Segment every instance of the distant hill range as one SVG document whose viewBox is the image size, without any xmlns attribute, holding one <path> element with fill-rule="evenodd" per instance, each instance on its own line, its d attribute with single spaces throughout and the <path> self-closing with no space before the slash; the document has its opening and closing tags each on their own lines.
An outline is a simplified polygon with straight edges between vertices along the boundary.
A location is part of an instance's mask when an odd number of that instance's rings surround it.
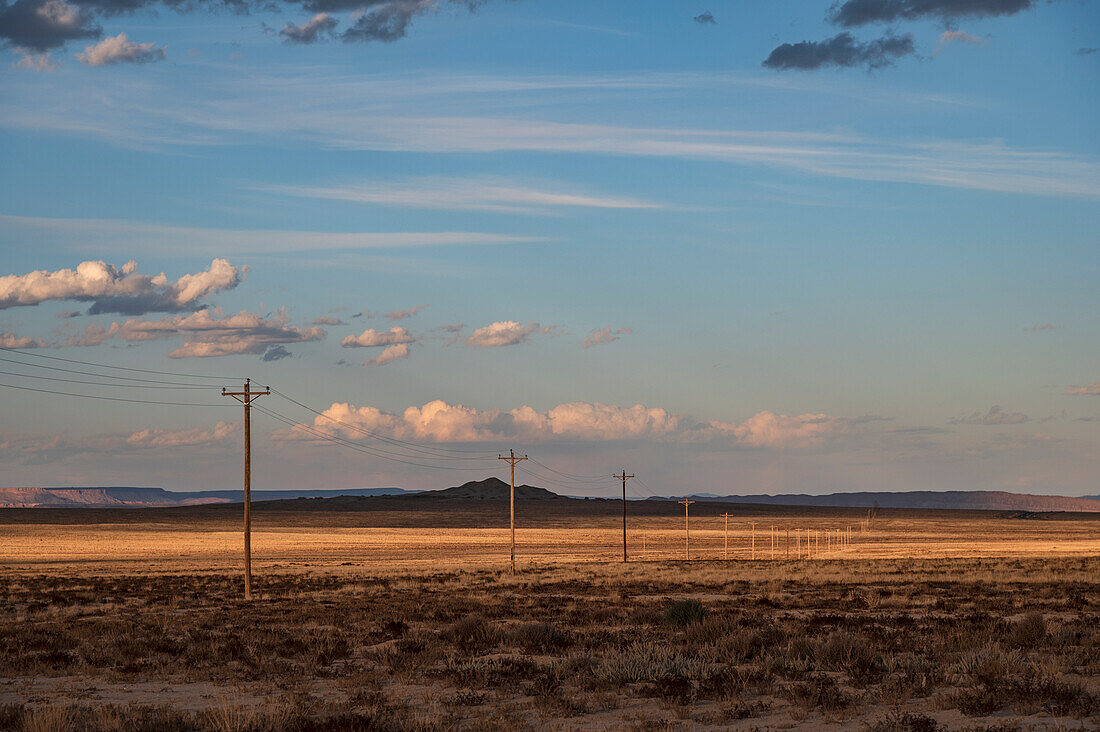
<svg viewBox="0 0 1100 732">
<path fill-rule="evenodd" d="M 793 506 L 863 507 L 937 509 L 1043 512 L 1057 511 L 1068 512 L 1100 512 L 1100 497 L 1075 497 L 1023 494 L 999 491 L 908 491 L 904 492 L 857 492 L 820 495 L 796 494 L 762 495 L 738 495 L 718 496 L 711 494 L 693 494 L 688 497 L 713 502 L 748 503 Z M 659 497 L 648 500 L 677 500 L 683 496 L 665 498 Z"/>
<path fill-rule="evenodd" d="M 721 496 L 705 493 L 690 494 L 696 500 L 713 503 L 758 504 L 780 506 L 809 506 L 843 508 L 868 508 L 876 505 L 882 508 L 1012 511 L 1028 513 L 1061 512 L 1100 512 L 1100 497 L 1073 497 L 1021 494 L 998 491 L 911 491 L 907 492 L 859 492 L 826 494 L 734 495 Z M 0 488 L 0 508 L 152 508 L 237 503 L 243 501 L 243 490 L 174 491 L 145 487 L 95 487 L 49 488 Z M 440 490 L 410 491 L 394 487 L 316 490 L 254 490 L 251 498 L 256 502 L 286 502 L 286 509 L 302 503 L 293 499 L 315 498 L 332 499 L 339 497 L 355 499 L 349 506 L 362 499 L 374 497 L 398 497 L 473 501 L 508 500 L 510 485 L 495 476 Z M 518 485 L 515 496 L 521 500 L 569 500 L 564 496 L 536 486 Z M 333 510 L 340 510 L 346 502 L 321 501 Z M 649 498 L 650 502 L 677 500 L 683 496 Z"/>
<path fill-rule="evenodd" d="M 243 502 L 243 490 L 215 490 L 188 492 L 164 490 L 158 487 L 102 487 L 43 488 L 31 487 L 0 488 L 0 508 L 56 507 L 61 508 L 95 507 L 122 508 L 166 507 Z M 416 493 L 393 487 L 322 490 L 252 490 L 252 499 L 256 501 L 320 497 L 353 496 L 405 495 Z"/>
</svg>

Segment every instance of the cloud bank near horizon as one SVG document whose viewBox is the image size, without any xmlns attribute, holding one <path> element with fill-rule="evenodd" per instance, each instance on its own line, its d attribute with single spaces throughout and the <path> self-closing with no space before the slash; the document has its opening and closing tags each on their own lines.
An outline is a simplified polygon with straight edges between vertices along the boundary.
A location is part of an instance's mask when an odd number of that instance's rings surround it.
<svg viewBox="0 0 1100 732">
<path fill-rule="evenodd" d="M 317 432 L 352 440 L 360 439 L 365 431 L 395 439 L 439 443 L 489 443 L 509 440 L 595 442 L 632 441 L 706 444 L 746 448 L 803 448 L 818 445 L 860 429 L 862 425 L 885 420 L 879 417 L 844 418 L 820 414 L 785 415 L 764 410 L 740 422 L 701 420 L 640 404 L 628 407 L 572 401 L 541 412 L 527 405 L 510 410 L 481 410 L 436 399 L 421 406 L 412 406 L 397 414 L 370 407 L 338 402 L 323 411 L 313 422 L 275 433 L 277 440 L 318 442 Z"/>
</svg>

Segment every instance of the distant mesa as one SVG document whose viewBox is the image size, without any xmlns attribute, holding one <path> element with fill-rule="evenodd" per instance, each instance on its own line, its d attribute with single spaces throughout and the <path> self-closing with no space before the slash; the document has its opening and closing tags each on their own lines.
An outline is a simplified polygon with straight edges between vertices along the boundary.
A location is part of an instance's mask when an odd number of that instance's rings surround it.
<svg viewBox="0 0 1100 732">
<path fill-rule="evenodd" d="M 243 490 L 167 491 L 159 487 L 77 487 L 55 488 L 26 487 L 0 488 L 0 508 L 142 508 L 187 506 L 243 502 Z M 256 501 L 319 497 L 354 496 L 408 495 L 416 492 L 393 487 L 323 490 L 252 491 L 252 498 Z"/>
<path fill-rule="evenodd" d="M 472 499 L 479 500 L 508 499 L 510 494 L 510 484 L 495 477 L 491 477 L 478 481 L 470 481 L 462 485 L 441 490 L 424 492 L 418 495 L 428 497 L 450 499 Z M 563 498 L 557 494 L 545 489 L 528 485 L 518 485 L 515 489 L 516 498 L 526 500 L 550 500 Z"/>
<path fill-rule="evenodd" d="M 880 508 L 1017 512 L 1021 515 L 1056 512 L 1100 512 L 1100 496 L 1076 497 L 1022 494 L 999 491 L 908 491 L 904 492 L 853 492 L 822 495 L 798 494 L 720 496 L 708 493 L 694 493 L 687 496 L 702 502 L 795 507 Z M 0 489 L 0 508 L 154 508 L 239 503 L 243 501 L 243 490 L 172 491 L 148 487 L 84 487 L 62 488 L 17 487 Z M 508 500 L 510 485 L 495 476 L 440 490 L 411 491 L 393 487 L 317 490 L 252 490 L 252 500 L 272 508 L 291 509 L 308 505 L 299 499 L 327 499 L 309 502 L 308 508 L 319 510 L 362 509 L 377 500 L 398 497 L 420 500 L 452 500 L 475 501 Z M 569 501 L 573 499 L 536 486 L 520 485 L 515 488 L 516 499 L 526 501 Z M 651 497 L 647 502 L 676 500 L 685 496 Z"/>
<path fill-rule="evenodd" d="M 797 506 L 842 507 L 871 507 L 876 505 L 883 508 L 1010 511 L 1033 512 L 1066 511 L 1071 512 L 1100 512 L 1100 497 L 1072 497 L 1049 495 L 1020 494 L 1001 491 L 907 491 L 903 492 L 855 492 L 820 495 L 797 494 L 759 495 L 731 495 L 719 497 L 703 494 L 694 494 L 688 497 L 720 502 Z M 659 498 L 649 500 L 672 500 L 672 498 Z"/>
</svg>

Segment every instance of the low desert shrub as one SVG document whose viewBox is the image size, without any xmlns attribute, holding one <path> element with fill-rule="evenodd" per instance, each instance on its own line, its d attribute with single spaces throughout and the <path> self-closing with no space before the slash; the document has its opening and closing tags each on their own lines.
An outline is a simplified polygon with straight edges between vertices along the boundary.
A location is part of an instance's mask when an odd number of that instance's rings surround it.
<svg viewBox="0 0 1100 732">
<path fill-rule="evenodd" d="M 1040 644 L 1047 635 L 1047 625 L 1042 614 L 1038 612 L 1029 612 L 1017 621 L 1010 625 L 1009 638 L 1015 645 L 1026 648 L 1031 648 Z"/>
<path fill-rule="evenodd" d="M 664 618 L 666 624 L 676 627 L 685 627 L 703 620 L 707 615 L 707 608 L 696 600 L 685 600 L 674 603 L 666 612 Z"/>
<path fill-rule="evenodd" d="M 595 677 L 605 682 L 616 684 L 646 682 L 655 682 L 662 679 L 679 678 L 698 680 L 706 676 L 709 665 L 697 660 L 689 658 L 663 644 L 645 641 L 636 641 L 623 650 L 611 652 L 597 662 L 593 670 Z"/>
<path fill-rule="evenodd" d="M 512 629 L 507 635 L 507 641 L 521 648 L 528 653 L 553 653 L 565 649 L 569 644 L 569 637 L 549 623 L 534 623 L 523 623 Z"/>
<path fill-rule="evenodd" d="M 480 615 L 469 615 L 450 626 L 443 631 L 443 638 L 466 651 L 479 651 L 495 645 L 499 638 L 499 634 L 493 626 Z"/>
</svg>

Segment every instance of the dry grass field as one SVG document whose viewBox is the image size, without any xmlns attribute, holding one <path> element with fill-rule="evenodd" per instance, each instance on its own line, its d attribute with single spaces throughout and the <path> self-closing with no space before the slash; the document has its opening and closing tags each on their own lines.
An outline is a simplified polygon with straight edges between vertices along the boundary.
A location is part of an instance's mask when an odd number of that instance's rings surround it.
<svg viewBox="0 0 1100 732">
<path fill-rule="evenodd" d="M 622 564 L 619 504 L 606 501 L 520 502 L 517 576 L 507 572 L 507 507 L 500 501 L 425 502 L 367 500 L 347 507 L 324 502 L 257 506 L 253 539 L 256 600 L 244 604 L 241 595 L 239 506 L 123 511 L 10 510 L 0 512 L 0 728 L 34 730 L 673 729 L 1000 730 L 1100 729 L 1100 517 L 1078 515 L 1040 518 L 988 513 L 881 511 L 868 532 L 858 531 L 861 510 L 692 505 L 690 561 L 685 562 L 682 505 L 631 504 L 630 564 Z M 794 537 L 852 526 L 852 542 L 807 554 Z M 730 511 L 729 560 L 725 561 L 724 511 Z"/>
</svg>

